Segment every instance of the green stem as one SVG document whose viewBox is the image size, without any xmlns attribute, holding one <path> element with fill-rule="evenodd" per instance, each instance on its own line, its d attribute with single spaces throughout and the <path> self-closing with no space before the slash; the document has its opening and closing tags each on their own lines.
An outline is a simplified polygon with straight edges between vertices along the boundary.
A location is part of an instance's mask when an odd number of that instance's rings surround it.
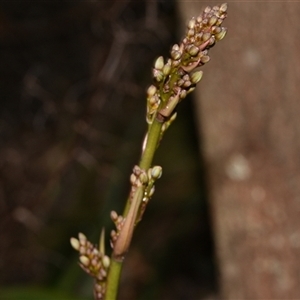
<svg viewBox="0 0 300 300">
<path fill-rule="evenodd" d="M 163 123 L 159 122 L 155 119 L 150 126 L 148 131 L 148 135 L 144 151 L 142 153 L 139 165 L 140 168 L 147 171 L 151 166 L 156 149 L 159 142 L 161 130 Z M 117 300 L 117 293 L 119 285 L 120 276 L 123 263 L 123 261 L 113 259 L 115 258 L 112 255 L 111 264 L 109 270 L 108 276 L 107 287 L 105 296 L 105 300 Z M 128 198 L 124 212 L 124 217 L 126 217 L 128 213 L 130 207 L 130 203 Z"/>
<path fill-rule="evenodd" d="M 140 163 L 139 165 L 141 169 L 148 170 L 150 167 L 152 163 L 155 151 L 156 151 L 160 136 L 160 134 L 163 123 L 159 122 L 155 119 L 154 120 L 149 129 L 148 134 L 146 145 L 141 157 Z"/>
<path fill-rule="evenodd" d="M 145 149 L 141 155 L 139 166 L 141 169 L 148 170 L 151 166 L 156 149 L 159 142 L 160 134 L 163 123 L 159 122 L 155 119 L 154 119 L 153 123 L 149 126 L 145 148 Z M 127 216 L 128 210 L 129 212 L 130 203 L 130 199 L 128 198 L 123 212 L 123 216 Z"/>
<path fill-rule="evenodd" d="M 118 289 L 121 274 L 122 266 L 122 262 L 114 261 L 116 260 L 112 259 L 107 280 L 107 286 L 104 300 L 113 300 L 117 299 Z"/>
</svg>

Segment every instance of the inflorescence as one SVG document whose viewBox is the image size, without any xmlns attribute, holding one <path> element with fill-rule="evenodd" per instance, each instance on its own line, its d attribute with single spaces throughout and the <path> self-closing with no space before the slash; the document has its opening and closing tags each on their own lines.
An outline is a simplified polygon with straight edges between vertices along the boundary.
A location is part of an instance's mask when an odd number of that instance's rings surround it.
<svg viewBox="0 0 300 300">
<path fill-rule="evenodd" d="M 153 70 L 154 84 L 149 87 L 147 91 L 147 114 L 146 119 L 148 124 L 151 125 L 154 119 L 160 122 L 164 123 L 162 129 L 162 133 L 167 129 L 170 124 L 176 117 L 175 109 L 178 103 L 194 90 L 196 85 L 202 79 L 203 71 L 194 69 L 202 66 L 210 60 L 208 53 L 210 48 L 214 46 L 216 42 L 222 40 L 226 34 L 227 29 L 221 26 L 227 14 L 227 4 L 225 3 L 220 6 L 206 7 L 200 16 L 191 19 L 188 24 L 186 34 L 181 44 L 174 44 L 169 55 L 172 56 L 165 62 L 162 56 L 155 61 Z"/>
<path fill-rule="evenodd" d="M 222 40 L 226 34 L 227 30 L 222 24 L 227 15 L 227 4 L 225 3 L 219 6 L 206 7 L 202 13 L 197 18 L 193 18 L 188 22 L 186 34 L 180 45 L 174 44 L 170 52 L 170 58 L 165 61 L 162 56 L 155 61 L 153 71 L 154 83 L 147 89 L 147 109 L 146 120 L 150 128 L 154 121 L 162 124 L 160 131 L 160 139 L 165 131 L 176 118 L 176 107 L 187 95 L 195 89 L 197 83 L 201 80 L 203 72 L 195 69 L 202 66 L 210 60 L 209 54 L 209 49 L 213 47 L 217 41 Z M 118 214 L 114 211 L 111 212 L 111 218 L 115 225 L 116 229 L 111 231 L 111 245 L 113 249 L 112 258 L 121 261 L 129 246 L 133 232 L 133 228 L 141 219 L 147 204 L 154 192 L 154 183 L 162 175 L 162 169 L 159 165 L 145 170 L 136 165 L 130 177 L 131 187 L 129 202 L 130 208 L 123 216 Z M 79 252 L 79 264 L 81 268 L 95 279 L 94 294 L 96 299 L 102 299 L 106 291 L 106 282 L 110 264 L 110 258 L 105 255 L 104 244 L 104 230 L 101 236 L 99 249 L 90 243 L 84 234 L 79 233 L 78 238 L 71 238 L 71 244 L 73 248 Z M 147 134 L 142 148 L 144 152 L 147 142 Z"/>
<path fill-rule="evenodd" d="M 133 200 L 136 192 L 139 187 L 143 186 L 143 194 L 141 204 L 135 222 L 136 225 L 141 219 L 145 210 L 146 206 L 154 193 L 155 189 L 154 182 L 161 177 L 162 173 L 162 168 L 159 166 L 154 166 L 153 168 L 149 168 L 147 172 L 136 165 L 133 169 L 133 171 L 130 177 L 131 186 L 130 197 L 129 195 L 130 201 L 130 205 Z M 115 244 L 124 225 L 126 219 L 122 215 L 118 215 L 115 211 L 111 211 L 111 218 L 115 225 L 116 229 L 111 231 L 111 246 L 113 249 Z"/>
<path fill-rule="evenodd" d="M 97 249 L 92 243 L 88 241 L 86 237 L 83 233 L 78 233 L 78 239 L 72 237 L 70 240 L 72 247 L 79 252 L 79 265 L 84 271 L 95 279 L 94 292 L 95 299 L 102 299 L 105 293 L 106 289 L 106 281 L 108 270 L 110 263 L 110 258 L 104 254 L 104 250 Z"/>
</svg>

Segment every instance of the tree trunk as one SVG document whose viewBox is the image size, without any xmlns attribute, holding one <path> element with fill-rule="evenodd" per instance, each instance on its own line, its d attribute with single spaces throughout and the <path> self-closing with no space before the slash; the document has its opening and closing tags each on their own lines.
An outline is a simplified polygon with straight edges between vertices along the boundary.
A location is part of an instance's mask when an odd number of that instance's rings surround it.
<svg viewBox="0 0 300 300">
<path fill-rule="evenodd" d="M 199 132 L 202 142 L 202 153 L 207 167 L 208 183 L 217 257 L 220 276 L 221 299 L 299 299 L 300 295 L 300 116 L 300 46 L 298 21 L 300 13 L 300 4 L 289 2 L 276 3 L 272 2 L 254 3 L 229 3 L 228 18 L 225 22 L 228 32 L 227 36 L 210 51 L 211 61 L 204 69 L 204 77 L 201 82 L 195 100 L 195 112 L 199 121 Z M 201 11 L 204 2 L 186 2 L 178 1 L 179 11 L 184 21 Z"/>
</svg>

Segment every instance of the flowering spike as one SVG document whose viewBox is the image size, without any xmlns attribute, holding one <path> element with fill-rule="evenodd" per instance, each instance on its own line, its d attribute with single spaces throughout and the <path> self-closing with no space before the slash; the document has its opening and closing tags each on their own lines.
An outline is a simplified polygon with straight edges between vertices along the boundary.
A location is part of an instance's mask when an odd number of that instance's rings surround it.
<svg viewBox="0 0 300 300">
<path fill-rule="evenodd" d="M 95 299 L 101 299 L 106 290 L 106 279 L 110 262 L 109 258 L 104 254 L 104 230 L 103 228 L 100 237 L 99 249 L 91 243 L 83 233 L 78 233 L 78 239 L 72 237 L 70 240 L 72 247 L 79 252 L 79 264 L 82 269 L 91 276 L 95 279 L 94 291 Z"/>
<path fill-rule="evenodd" d="M 147 110 L 146 119 L 149 128 L 143 143 L 143 155 L 141 161 L 141 166 L 135 166 L 130 177 L 131 187 L 128 204 L 123 215 L 118 215 L 115 211 L 111 211 L 111 218 L 115 225 L 115 229 L 110 232 L 110 240 L 113 251 L 112 258 L 121 263 L 129 247 L 135 226 L 140 221 L 147 204 L 154 192 L 155 188 L 154 184 L 156 179 L 160 178 L 162 171 L 161 167 L 157 166 L 149 168 L 155 149 L 165 131 L 175 119 L 177 115 L 176 107 L 189 93 L 195 90 L 197 84 L 202 78 L 203 72 L 195 69 L 202 66 L 210 60 L 209 51 L 216 43 L 225 37 L 227 30 L 222 24 L 227 15 L 227 4 L 225 3 L 220 6 L 207 6 L 199 16 L 190 20 L 187 25 L 187 31 L 181 43 L 173 45 L 170 52 L 171 57 L 165 61 L 162 56 L 158 57 L 154 63 L 153 73 L 154 83 L 147 89 Z M 99 247 L 93 245 L 83 233 L 79 233 L 77 238 L 70 238 L 71 245 L 79 254 L 79 264 L 82 269 L 95 279 L 94 291 L 95 299 L 102 299 L 106 292 L 106 281 L 110 264 L 110 258 L 105 255 L 104 238 L 105 234 L 102 228 L 99 241 Z M 151 127 L 160 123 L 161 127 Z M 110 272 L 113 274 L 113 264 Z M 153 147 L 148 147 L 152 143 Z"/>
<path fill-rule="evenodd" d="M 186 97 L 186 95 L 195 89 L 195 85 L 201 80 L 203 74 L 201 70 L 191 73 L 197 68 L 210 61 L 209 49 L 213 47 L 217 41 L 222 40 L 226 34 L 227 29 L 221 26 L 227 14 L 227 3 L 220 6 L 206 7 L 200 16 L 193 18 L 188 22 L 187 27 L 186 35 L 180 44 L 176 44 L 172 46 L 170 54 L 171 58 L 164 65 L 164 60 L 161 55 L 155 62 L 153 72 L 153 76 L 156 81 L 155 85 L 156 89 L 151 86 L 148 90 L 147 104 L 147 123 L 151 125 L 155 117 L 160 122 L 167 123 L 169 118 L 173 115 L 176 107 L 179 102 Z M 163 131 L 170 125 L 164 125 L 161 131 Z"/>
</svg>

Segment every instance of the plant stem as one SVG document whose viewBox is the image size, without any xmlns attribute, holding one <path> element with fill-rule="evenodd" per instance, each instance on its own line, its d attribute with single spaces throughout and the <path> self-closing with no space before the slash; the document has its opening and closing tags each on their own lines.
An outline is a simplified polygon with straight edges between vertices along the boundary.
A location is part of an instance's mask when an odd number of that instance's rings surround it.
<svg viewBox="0 0 300 300">
<path fill-rule="evenodd" d="M 139 165 L 141 169 L 148 170 L 150 167 L 152 163 L 153 158 L 155 151 L 156 151 L 160 136 L 161 129 L 163 124 L 162 122 L 158 122 L 155 118 L 149 129 L 148 134 L 146 145 L 141 157 L 140 163 Z"/>
<path fill-rule="evenodd" d="M 154 119 L 153 123 L 149 126 L 145 148 L 141 156 L 139 167 L 144 170 L 147 171 L 151 166 L 156 149 L 159 142 L 162 127 L 163 123 L 158 121 Z M 117 293 L 119 285 L 120 276 L 123 262 L 115 258 L 113 254 L 108 275 L 107 287 L 106 289 L 105 300 L 113 300 L 117 299 Z M 129 208 L 135 206 L 137 210 L 141 204 L 141 199 L 134 199 L 131 201 L 138 201 L 138 203 L 130 203 L 129 198 L 128 198 L 124 212 L 124 217 L 133 217 L 128 215 Z M 134 218 L 133 222 L 135 223 L 136 221 Z M 136 219 L 136 213 L 134 217 Z"/>
<path fill-rule="evenodd" d="M 144 151 L 142 152 L 140 161 L 139 166 L 140 168 L 145 170 L 147 171 L 151 166 L 156 149 L 159 142 L 161 130 L 163 123 L 158 121 L 154 118 L 153 122 L 149 127 L 147 134 L 147 139 Z M 128 210 L 129 212 L 130 203 L 129 198 L 128 198 L 123 214 L 123 216 L 127 216 Z"/>
<path fill-rule="evenodd" d="M 115 260 L 112 258 L 108 276 L 107 281 L 107 287 L 104 300 L 113 300 L 117 299 L 118 289 L 121 273 L 123 263 Z"/>
</svg>

